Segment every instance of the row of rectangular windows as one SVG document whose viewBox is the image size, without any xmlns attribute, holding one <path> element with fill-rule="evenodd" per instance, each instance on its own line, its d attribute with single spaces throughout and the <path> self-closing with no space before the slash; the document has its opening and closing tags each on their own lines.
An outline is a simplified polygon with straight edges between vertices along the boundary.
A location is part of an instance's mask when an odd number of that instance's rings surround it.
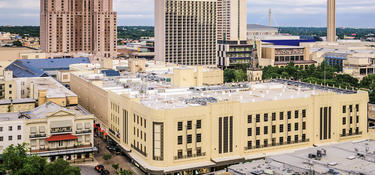
<svg viewBox="0 0 375 175">
<path fill-rule="evenodd" d="M 345 104 L 342 108 L 342 113 L 346 113 L 347 111 L 347 107 Z M 349 105 L 349 111 L 350 113 L 353 112 L 353 105 Z M 359 104 L 356 104 L 355 106 L 356 112 L 359 112 Z"/>
<path fill-rule="evenodd" d="M 184 130 L 183 129 L 183 122 L 178 122 L 177 126 L 177 130 L 180 131 Z M 187 121 L 186 129 L 189 130 L 193 129 L 192 128 L 192 121 Z M 202 124 L 200 123 L 202 123 L 201 120 L 197 120 L 196 123 L 196 129 L 201 129 Z"/>
<path fill-rule="evenodd" d="M 256 123 L 262 122 L 261 121 L 261 114 L 256 114 L 255 117 Z M 263 114 L 263 120 L 264 122 L 268 122 L 269 120 L 268 116 L 269 117 L 268 113 L 264 113 L 266 114 Z M 299 110 L 295 110 L 294 114 L 294 118 L 296 119 L 299 118 Z M 280 112 L 279 115 L 279 120 L 284 120 L 284 112 Z M 272 120 L 272 121 L 276 121 L 276 112 L 275 112 L 271 114 Z M 248 115 L 248 123 L 252 123 L 253 117 L 253 115 Z M 292 112 L 290 111 L 287 112 L 287 117 L 288 119 L 292 119 Z M 306 110 L 302 110 L 302 117 L 305 118 L 306 116 Z"/>
<path fill-rule="evenodd" d="M 285 125 L 281 124 L 279 126 L 279 132 L 282 133 L 284 132 L 284 126 Z M 256 127 L 256 136 L 261 135 L 260 128 L 261 127 Z M 247 136 L 252 136 L 252 128 L 248 128 L 247 131 Z M 263 128 L 263 132 L 264 134 L 268 134 L 268 126 L 264 126 Z M 294 126 L 294 131 L 298 131 L 299 129 L 299 123 L 295 123 Z M 292 131 L 292 125 L 289 123 L 287 126 L 287 131 L 290 132 Z M 273 134 L 276 133 L 276 125 L 272 125 L 272 127 L 271 131 Z M 302 130 L 306 130 L 306 122 L 302 122 Z"/>
<path fill-rule="evenodd" d="M 190 134 L 186 136 L 186 142 L 187 144 L 191 144 L 192 142 L 192 134 Z M 182 145 L 183 143 L 183 136 L 179 136 L 177 137 L 178 143 L 177 141 L 178 145 Z M 201 141 L 201 137 L 203 136 L 199 133 L 197 134 L 196 135 L 196 143 L 200 143 Z"/>
<path fill-rule="evenodd" d="M 254 148 L 253 145 L 252 141 L 248 141 L 247 145 L 247 149 L 260 148 L 261 148 L 260 140 L 257 140 L 255 141 L 256 143 Z M 302 140 L 299 140 L 299 135 L 295 135 L 294 138 L 294 143 L 303 142 L 307 141 L 306 140 L 306 135 L 304 134 L 302 134 Z M 263 142 L 263 146 L 261 147 L 267 147 L 269 146 L 268 139 L 264 139 Z M 292 138 L 291 136 L 287 136 L 287 140 L 286 144 L 291 144 L 292 142 Z M 279 145 L 283 145 L 284 143 L 284 137 L 279 137 Z M 274 146 L 276 145 L 276 138 L 272 138 L 272 142 L 271 145 Z"/>
</svg>

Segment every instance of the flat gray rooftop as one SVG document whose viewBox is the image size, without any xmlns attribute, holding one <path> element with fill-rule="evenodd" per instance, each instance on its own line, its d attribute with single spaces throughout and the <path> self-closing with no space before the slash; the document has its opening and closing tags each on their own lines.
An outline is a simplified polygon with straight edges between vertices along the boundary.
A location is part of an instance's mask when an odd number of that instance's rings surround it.
<svg viewBox="0 0 375 175">
<path fill-rule="evenodd" d="M 362 141 L 358 141 L 341 143 L 328 145 L 319 147 L 309 148 L 293 152 L 294 153 L 283 154 L 272 156 L 268 156 L 265 160 L 257 161 L 250 163 L 240 164 L 229 167 L 236 174 L 251 174 L 252 172 L 273 171 L 274 174 L 289 174 L 290 172 L 303 173 L 308 173 L 315 172 L 315 174 L 332 174 L 336 173 L 341 174 L 352 174 L 375 175 L 375 141 L 369 140 L 364 140 Z M 318 156 L 318 151 L 322 152 L 322 156 Z"/>
</svg>

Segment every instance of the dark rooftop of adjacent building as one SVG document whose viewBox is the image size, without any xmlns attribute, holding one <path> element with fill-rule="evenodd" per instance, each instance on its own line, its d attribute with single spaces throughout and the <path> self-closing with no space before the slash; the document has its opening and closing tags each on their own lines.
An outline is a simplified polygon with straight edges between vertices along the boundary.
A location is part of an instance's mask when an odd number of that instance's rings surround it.
<svg viewBox="0 0 375 175">
<path fill-rule="evenodd" d="M 6 70 L 10 70 L 13 71 L 13 76 L 17 78 L 18 77 L 43 77 L 50 76 L 45 72 L 48 71 L 65 70 L 69 70 L 69 67 L 71 64 L 90 63 L 90 59 L 86 57 L 80 57 L 78 58 L 65 58 L 43 59 L 20 59 L 15 61 L 6 68 Z"/>
</svg>

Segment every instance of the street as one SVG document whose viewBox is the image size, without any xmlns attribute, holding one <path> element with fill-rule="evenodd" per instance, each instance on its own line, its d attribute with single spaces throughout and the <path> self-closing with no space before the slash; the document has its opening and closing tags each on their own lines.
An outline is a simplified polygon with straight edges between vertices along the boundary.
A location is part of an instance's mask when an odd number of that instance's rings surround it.
<svg viewBox="0 0 375 175">
<path fill-rule="evenodd" d="M 105 169 L 108 169 L 106 170 L 110 171 L 111 175 L 115 175 L 116 174 L 115 169 L 111 166 L 114 164 L 119 164 L 119 168 L 132 171 L 134 175 L 143 175 L 144 173 L 130 162 L 129 161 L 126 156 L 113 154 L 106 148 L 107 145 L 102 138 L 95 137 L 95 144 L 98 144 L 99 142 L 99 148 L 98 146 L 99 153 L 96 153 L 94 157 L 98 163 L 104 165 Z M 103 159 L 103 155 L 105 155 L 106 154 L 112 154 L 112 158 L 110 160 L 106 161 Z M 82 172 L 82 175 L 93 175 L 91 174 L 83 174 Z M 94 169 L 94 167 L 91 168 Z M 100 173 L 95 173 L 98 174 Z"/>
</svg>

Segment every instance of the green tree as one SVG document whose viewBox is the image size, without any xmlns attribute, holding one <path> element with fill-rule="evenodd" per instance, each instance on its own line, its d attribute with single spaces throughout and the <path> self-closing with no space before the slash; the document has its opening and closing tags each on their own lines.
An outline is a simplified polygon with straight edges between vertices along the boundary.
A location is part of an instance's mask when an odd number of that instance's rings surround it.
<svg viewBox="0 0 375 175">
<path fill-rule="evenodd" d="M 234 69 L 225 69 L 224 72 L 224 81 L 227 82 L 233 82 L 235 79 L 236 78 L 235 71 Z"/>
<path fill-rule="evenodd" d="M 40 175 L 46 167 L 47 163 L 46 159 L 39 156 L 32 156 L 28 157 L 23 167 L 17 173 L 17 175 Z"/>
<path fill-rule="evenodd" d="M 47 175 L 80 175 L 80 169 L 79 167 L 71 166 L 70 167 L 69 163 L 62 159 L 57 159 L 57 160 L 53 162 L 48 164 L 44 170 L 44 174 Z"/>
<path fill-rule="evenodd" d="M 80 175 L 80 168 L 78 167 L 70 166 L 69 163 L 62 159 L 59 159 L 51 163 L 47 163 L 46 159 L 36 155 L 28 156 L 28 150 L 25 144 L 14 146 L 13 144 L 4 150 L 3 155 L 3 159 L 2 170 L 6 170 L 10 175 Z"/>
<path fill-rule="evenodd" d="M 121 168 L 120 169 L 117 173 L 117 174 L 122 175 L 132 175 L 133 173 L 129 170 L 125 170 Z"/>
<path fill-rule="evenodd" d="M 103 154 L 103 159 L 107 161 L 111 159 L 112 157 L 112 155 L 110 154 L 105 154 L 104 156 Z"/>
<path fill-rule="evenodd" d="M 19 47 L 22 47 L 22 43 L 18 40 L 14 41 L 13 44 L 12 42 L 13 46 Z"/>
<path fill-rule="evenodd" d="M 112 166 L 116 171 L 116 173 L 119 168 L 119 164 L 112 164 Z"/>
<path fill-rule="evenodd" d="M 18 171 L 24 167 L 24 165 L 27 161 L 27 153 L 26 144 L 21 144 L 23 145 L 16 145 L 18 146 L 11 145 L 4 151 L 2 156 L 3 158 L 3 165 L 6 170 L 8 170 L 11 175 L 16 174 L 17 174 Z"/>
</svg>

